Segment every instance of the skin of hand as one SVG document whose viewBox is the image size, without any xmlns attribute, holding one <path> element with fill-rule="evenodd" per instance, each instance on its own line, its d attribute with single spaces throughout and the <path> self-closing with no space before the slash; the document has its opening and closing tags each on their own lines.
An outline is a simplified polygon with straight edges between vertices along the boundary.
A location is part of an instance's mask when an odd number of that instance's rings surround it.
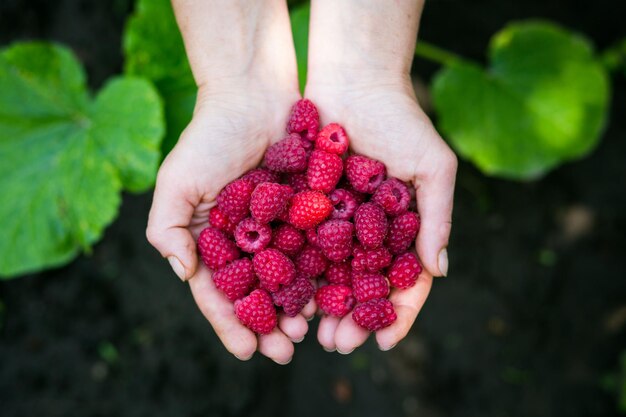
<svg viewBox="0 0 626 417">
<path fill-rule="evenodd" d="M 414 287 L 404 290 L 392 289 L 390 296 L 398 317 L 392 325 L 377 332 L 375 338 L 381 350 L 389 350 L 407 335 L 426 299 L 431 288 L 433 276 L 446 276 L 448 267 L 447 247 L 450 230 L 457 162 L 455 155 L 441 138 L 417 102 L 411 83 L 410 70 L 420 14 L 423 4 L 418 0 L 400 0 L 397 8 L 375 0 L 345 0 L 339 3 L 328 0 L 318 0 L 312 3 L 309 49 L 309 74 L 305 96 L 318 105 L 323 125 L 333 122 L 340 122 L 348 133 L 353 151 L 381 161 L 387 166 L 388 174 L 409 182 L 415 187 L 421 226 L 416 242 L 417 253 L 425 268 Z M 349 353 L 366 341 L 370 333 L 356 325 L 350 314 L 340 319 L 328 316 L 322 317 L 318 330 L 318 339 L 326 350 Z"/>
<path fill-rule="evenodd" d="M 257 350 L 281 365 L 291 361 L 294 350 L 293 343 L 303 339 L 308 329 L 307 319 L 314 315 L 316 307 L 313 302 L 295 317 L 280 316 L 277 329 L 270 334 L 258 336 L 241 324 L 234 314 L 233 304 L 215 287 L 209 269 L 198 260 L 195 241 L 200 231 L 208 225 L 208 213 L 221 189 L 231 181 L 258 165 L 268 145 L 285 136 L 285 126 L 292 105 L 299 97 L 296 64 L 286 3 L 272 0 L 257 2 L 240 0 L 228 2 L 209 0 L 202 2 L 175 0 L 173 4 L 199 90 L 192 120 L 159 170 L 146 234 L 149 241 L 170 263 L 178 276 L 188 282 L 196 302 L 227 350 L 241 360 L 248 360 Z M 256 38 L 253 50 L 248 50 L 247 38 Z M 266 44 L 281 48 L 280 54 Z M 206 26 L 221 29 L 205 31 Z"/>
</svg>

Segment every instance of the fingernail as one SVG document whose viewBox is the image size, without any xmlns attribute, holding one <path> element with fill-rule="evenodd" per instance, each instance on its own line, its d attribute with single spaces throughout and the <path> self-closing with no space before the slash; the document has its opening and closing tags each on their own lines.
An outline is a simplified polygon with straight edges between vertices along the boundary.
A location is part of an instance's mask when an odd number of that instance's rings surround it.
<svg viewBox="0 0 626 417">
<path fill-rule="evenodd" d="M 167 258 L 169 262 L 171 267 L 175 273 L 183 282 L 186 281 L 186 277 L 185 270 L 183 266 L 176 256 L 171 256 Z"/>
<path fill-rule="evenodd" d="M 303 341 L 305 337 L 306 336 L 302 336 L 301 338 L 296 340 L 292 340 L 293 343 L 299 343 Z"/>
<path fill-rule="evenodd" d="M 353 352 L 355 350 L 353 349 L 352 349 L 346 352 L 341 351 L 338 347 L 337 350 L 337 352 L 343 355 L 347 355 Z"/>
<path fill-rule="evenodd" d="M 274 362 L 280 365 L 285 365 L 289 364 L 292 360 L 293 357 L 291 357 L 285 362 L 280 362 L 276 360 L 274 360 Z"/>
<path fill-rule="evenodd" d="M 313 320 L 315 316 L 316 315 L 312 315 L 311 317 L 306 318 L 306 321 L 309 322 Z"/>
<path fill-rule="evenodd" d="M 438 266 L 441 273 L 443 277 L 447 276 L 448 270 L 448 256 L 447 249 L 445 248 L 440 251 L 438 258 Z"/>
<path fill-rule="evenodd" d="M 386 347 L 379 346 L 379 349 L 382 351 L 388 351 L 394 348 L 397 344 L 397 343 L 390 346 Z"/>
<path fill-rule="evenodd" d="M 238 360 L 243 361 L 247 361 L 251 359 L 253 355 L 251 355 L 247 357 L 243 358 L 235 354 L 233 354 Z"/>
<path fill-rule="evenodd" d="M 329 353 L 335 352 L 336 349 L 329 349 L 325 347 L 323 347 L 324 351 L 328 352 Z"/>
</svg>

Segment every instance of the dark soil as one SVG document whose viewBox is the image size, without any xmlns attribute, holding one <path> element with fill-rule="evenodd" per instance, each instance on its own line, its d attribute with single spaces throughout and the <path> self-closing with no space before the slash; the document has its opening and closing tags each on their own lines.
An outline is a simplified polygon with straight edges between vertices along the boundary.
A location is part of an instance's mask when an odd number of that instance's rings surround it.
<svg viewBox="0 0 626 417">
<path fill-rule="evenodd" d="M 197 416 L 574 416 L 617 415 L 617 396 L 603 382 L 618 369 L 618 357 L 626 346 L 626 119 L 626 78 L 615 76 L 611 123 L 598 149 L 585 160 L 565 165 L 537 183 L 518 183 L 486 178 L 465 162 L 460 165 L 450 257 L 450 277 L 436 280 L 431 296 L 410 335 L 392 351 L 382 354 L 371 341 L 348 357 L 324 352 L 315 340 L 315 324 L 297 350 L 292 364 L 281 367 L 258 355 L 249 362 L 241 362 L 228 355 L 196 307 L 186 286 L 180 283 L 145 240 L 144 229 L 151 195 L 125 196 L 120 216 L 91 254 L 64 268 L 0 283 L 0 416 Z M 420 37 L 479 60 L 490 35 L 511 19 L 545 17 L 585 33 L 602 49 L 626 34 L 617 1 L 571 1 L 433 0 L 427 4 Z M 120 34 L 132 3 L 126 0 L 92 1 L 83 0 L 33 1 L 4 0 L 0 5 L 0 43 L 4 45 L 18 39 L 51 39 L 71 45 L 85 64 L 93 87 L 121 70 Z M 436 67 L 417 60 L 416 74 L 427 78 Z"/>
</svg>

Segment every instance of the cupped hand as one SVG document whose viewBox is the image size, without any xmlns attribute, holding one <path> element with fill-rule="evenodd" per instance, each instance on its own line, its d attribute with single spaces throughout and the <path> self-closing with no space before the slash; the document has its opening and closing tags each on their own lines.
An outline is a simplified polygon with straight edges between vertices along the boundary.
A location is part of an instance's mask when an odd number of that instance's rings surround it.
<svg viewBox="0 0 626 417">
<path fill-rule="evenodd" d="M 257 351 L 281 364 L 290 362 L 294 349 L 293 343 L 302 340 L 308 329 L 307 319 L 315 313 L 315 305 L 307 306 L 302 313 L 292 318 L 285 316 L 279 317 L 278 327 L 268 335 L 258 336 L 241 324 L 234 314 L 233 304 L 215 287 L 209 269 L 198 260 L 195 241 L 200 231 L 208 225 L 208 214 L 220 190 L 231 181 L 258 165 L 267 147 L 284 136 L 284 128 L 292 105 L 299 97 L 297 90 L 269 91 L 243 84 L 235 87 L 223 84 L 218 91 L 210 91 L 200 88 L 193 119 L 182 134 L 178 143 L 164 161 L 159 171 L 147 229 L 148 241 L 169 261 L 177 275 L 184 281 L 188 281 L 195 300 L 204 315 L 210 323 L 228 351 L 243 361 L 250 358 Z"/>
<path fill-rule="evenodd" d="M 353 151 L 381 161 L 387 166 L 388 174 L 409 182 L 415 187 L 418 209 L 421 219 L 421 228 L 416 241 L 416 250 L 424 268 L 415 285 L 408 289 L 392 289 L 390 299 L 394 305 L 398 318 L 392 325 L 377 332 L 375 336 L 380 349 L 389 350 L 407 335 L 426 299 L 431 288 L 433 276 L 443 276 L 447 274 L 448 262 L 446 249 L 451 228 L 451 218 L 457 162 L 455 155 L 437 133 L 429 119 L 418 105 L 408 76 L 403 79 L 387 79 L 380 77 L 374 82 L 352 82 L 346 78 L 339 81 L 307 86 L 306 96 L 318 105 L 323 125 L 333 122 L 342 124 L 349 135 Z M 337 350 L 341 353 L 349 353 L 364 342 L 370 333 L 359 327 L 349 314 L 341 319 L 328 316 L 322 317 L 318 330 L 318 339 L 326 350 Z"/>
</svg>

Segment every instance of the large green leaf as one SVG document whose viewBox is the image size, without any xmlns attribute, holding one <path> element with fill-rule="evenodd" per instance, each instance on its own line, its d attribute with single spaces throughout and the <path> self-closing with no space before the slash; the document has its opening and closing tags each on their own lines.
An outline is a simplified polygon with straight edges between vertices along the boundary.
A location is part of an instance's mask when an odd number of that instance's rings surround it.
<svg viewBox="0 0 626 417">
<path fill-rule="evenodd" d="M 488 69 L 463 61 L 455 61 L 444 67 L 434 80 L 434 101 L 438 116 L 440 129 L 460 155 L 471 160 L 485 173 L 513 179 L 526 179 L 538 177 L 550 169 L 565 161 L 578 158 L 590 152 L 598 142 L 605 124 L 609 97 L 609 84 L 607 72 L 594 56 L 592 47 L 585 39 L 551 23 L 532 21 L 512 24 L 493 36 L 489 50 L 490 65 Z"/>
<path fill-rule="evenodd" d="M 70 51 L 60 46 L 41 43 L 22 43 L 0 51 L 0 192 L 3 201 L 0 205 L 0 277 L 8 277 L 65 263 L 99 239 L 105 226 L 117 215 L 121 190 L 142 191 L 153 184 L 159 159 L 159 146 L 163 131 L 163 120 L 159 96 L 148 81 L 131 78 L 118 78 L 108 83 L 93 101 L 87 92 L 84 71 Z"/>
<path fill-rule="evenodd" d="M 291 11 L 290 16 L 292 30 L 296 54 L 300 89 L 303 94 L 306 83 L 307 75 L 308 42 L 310 11 L 310 3 L 306 2 L 296 7 Z"/>
</svg>

